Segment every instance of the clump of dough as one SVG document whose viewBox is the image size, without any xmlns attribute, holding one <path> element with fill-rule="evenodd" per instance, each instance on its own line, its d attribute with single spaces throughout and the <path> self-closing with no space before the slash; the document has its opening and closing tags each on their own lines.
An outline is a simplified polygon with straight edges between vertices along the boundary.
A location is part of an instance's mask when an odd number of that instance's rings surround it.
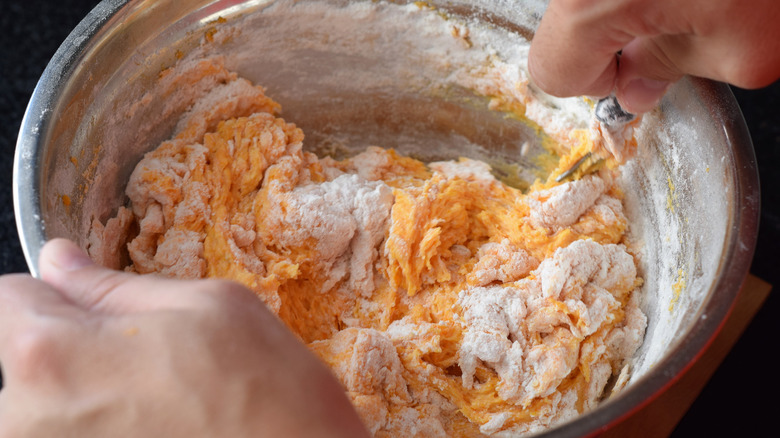
<svg viewBox="0 0 780 438">
<path fill-rule="evenodd" d="M 89 238 L 89 254 L 102 263 L 119 269 L 129 256 L 129 270 L 181 278 L 227 277 L 248 287 L 333 370 L 372 434 L 378 437 L 506 436 L 537 431 L 593 408 L 603 396 L 610 377 L 627 374 L 630 359 L 642 341 L 647 319 L 638 306 L 638 278 L 633 258 L 622 244 L 627 224 L 618 192 L 607 175 L 591 175 L 563 184 L 550 183 L 525 194 L 496 180 L 486 163 L 467 159 L 426 164 L 378 146 L 341 161 L 304 152 L 304 132 L 275 115 L 281 108 L 259 88 L 225 70 L 220 61 L 190 64 L 191 71 L 167 72 L 162 79 L 167 85 L 190 84 L 202 98 L 172 106 L 190 105 L 172 138 L 145 155 L 132 174 L 126 190 L 130 203 L 104 224 L 95 220 Z"/>
</svg>

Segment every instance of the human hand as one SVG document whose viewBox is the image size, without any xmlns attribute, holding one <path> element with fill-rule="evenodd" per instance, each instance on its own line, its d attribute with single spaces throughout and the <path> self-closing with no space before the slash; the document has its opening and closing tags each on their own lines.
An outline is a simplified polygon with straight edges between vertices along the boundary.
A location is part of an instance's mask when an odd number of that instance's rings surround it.
<svg viewBox="0 0 780 438">
<path fill-rule="evenodd" d="M 559 97 L 581 95 L 604 97 L 614 90 L 623 108 L 634 113 L 646 112 L 656 105 L 670 84 L 686 74 L 722 81 L 744 88 L 757 88 L 771 84 L 780 77 L 780 4 L 777 0 L 756 0 L 749 2 L 734 0 L 604 0 L 551 0 L 532 42 L 529 57 L 529 71 L 533 80 L 543 91 Z M 619 61 L 616 53 L 622 49 Z"/>
<path fill-rule="evenodd" d="M 336 379 L 264 306 L 250 291 L 235 283 L 214 280 L 182 281 L 113 271 L 96 266 L 73 244 L 60 239 L 48 243 L 42 250 L 40 264 L 43 282 L 22 274 L 0 277 L 0 356 L 5 386 L 0 392 L 0 437 L 98 437 L 121 436 L 156 437 L 347 437 L 368 435 Z"/>
</svg>

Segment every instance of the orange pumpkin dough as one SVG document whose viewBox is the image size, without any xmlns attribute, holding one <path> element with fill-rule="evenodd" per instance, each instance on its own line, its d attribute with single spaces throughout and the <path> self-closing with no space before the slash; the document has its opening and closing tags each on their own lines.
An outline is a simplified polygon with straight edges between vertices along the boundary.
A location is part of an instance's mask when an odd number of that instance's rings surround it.
<svg viewBox="0 0 780 438">
<path fill-rule="evenodd" d="M 188 278 L 215 277 L 236 280 L 253 290 L 336 374 L 374 436 L 481 436 L 501 432 L 528 433 L 567 419 L 596 405 L 609 380 L 622 371 L 641 341 L 645 323 L 635 292 L 641 281 L 623 241 L 628 224 L 622 210 L 621 195 L 606 169 L 567 183 L 537 182 L 526 194 L 493 178 L 487 165 L 471 160 L 427 164 L 375 146 L 341 162 L 303 152 L 304 133 L 273 114 L 280 108 L 261 90 L 211 64 L 203 75 L 219 70 L 224 86 L 243 90 L 240 103 L 204 105 L 199 114 L 188 114 L 174 138 L 146 155 L 133 174 L 127 188 L 135 229 L 128 242 L 132 270 Z M 573 162 L 587 145 L 578 145 L 560 166 Z M 127 223 L 128 211 L 119 214 Z"/>
</svg>

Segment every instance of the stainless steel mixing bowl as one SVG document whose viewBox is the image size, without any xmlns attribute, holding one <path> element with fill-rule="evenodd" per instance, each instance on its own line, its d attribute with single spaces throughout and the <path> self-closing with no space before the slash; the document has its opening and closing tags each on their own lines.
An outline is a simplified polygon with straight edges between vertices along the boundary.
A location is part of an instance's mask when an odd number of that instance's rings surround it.
<svg viewBox="0 0 780 438">
<path fill-rule="evenodd" d="M 539 144 L 533 130 L 515 119 L 488 109 L 488 100 L 457 86 L 442 86 L 450 72 L 435 52 L 437 40 L 408 31 L 401 22 L 385 21 L 372 24 L 363 17 L 345 25 L 327 14 L 315 18 L 291 7 L 284 27 L 266 17 L 278 3 L 272 0 L 141 0 L 135 1 L 105 0 L 84 19 L 55 54 L 37 86 L 21 126 L 14 172 L 14 191 L 19 232 L 31 272 L 37 273 L 37 258 L 43 242 L 54 237 L 69 237 L 85 246 L 91 220 L 109 218 L 125 200 L 123 189 L 131 169 L 144 153 L 169 136 L 181 107 L 148 93 L 155 88 L 161 72 L 187 54 L 224 55 L 227 66 L 268 89 L 268 93 L 283 104 L 285 118 L 303 127 L 309 147 L 342 153 L 371 144 L 394 147 L 427 159 L 452 158 L 462 155 L 498 162 L 528 164 L 521 152 L 524 143 Z M 642 142 L 637 158 L 622 171 L 632 240 L 642 246 L 639 266 L 644 280 L 642 306 L 649 318 L 645 342 L 636 357 L 631 380 L 623 391 L 605 400 L 598 408 L 542 434 L 561 437 L 593 435 L 629 416 L 665 389 L 696 360 L 728 315 L 749 268 L 756 239 L 759 202 L 757 171 L 751 142 L 736 102 L 725 85 L 687 78 L 672 88 L 657 111 L 647 115 L 638 135 Z M 544 9 L 544 1 L 443 0 L 428 2 L 455 22 L 479 23 L 510 34 L 531 35 Z M 339 8 L 360 1 L 312 0 L 297 4 L 328 2 Z M 218 34 L 213 31 L 236 25 L 241 31 Z M 223 35 L 205 46 L 201 41 Z"/>
</svg>

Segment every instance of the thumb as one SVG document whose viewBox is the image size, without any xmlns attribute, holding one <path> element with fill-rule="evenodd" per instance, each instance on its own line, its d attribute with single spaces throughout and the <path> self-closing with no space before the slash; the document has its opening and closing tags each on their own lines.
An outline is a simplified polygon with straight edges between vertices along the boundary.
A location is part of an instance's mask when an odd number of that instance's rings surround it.
<svg viewBox="0 0 780 438">
<path fill-rule="evenodd" d="M 64 239 L 55 239 L 46 243 L 41 251 L 39 264 L 42 280 L 50 285 L 75 304 L 88 310 L 96 310 L 113 314 L 131 313 L 162 309 L 193 307 L 193 300 L 182 297 L 181 291 L 192 290 L 183 283 L 192 283 L 149 275 L 141 275 L 108 269 L 95 264 L 75 243 Z"/>
<path fill-rule="evenodd" d="M 619 61 L 616 83 L 616 95 L 622 107 L 631 113 L 641 113 L 646 112 L 654 108 L 666 92 L 670 85 L 680 79 L 684 75 L 676 63 L 672 61 L 668 53 L 659 40 L 664 38 L 636 38 L 623 48 Z"/>
</svg>

